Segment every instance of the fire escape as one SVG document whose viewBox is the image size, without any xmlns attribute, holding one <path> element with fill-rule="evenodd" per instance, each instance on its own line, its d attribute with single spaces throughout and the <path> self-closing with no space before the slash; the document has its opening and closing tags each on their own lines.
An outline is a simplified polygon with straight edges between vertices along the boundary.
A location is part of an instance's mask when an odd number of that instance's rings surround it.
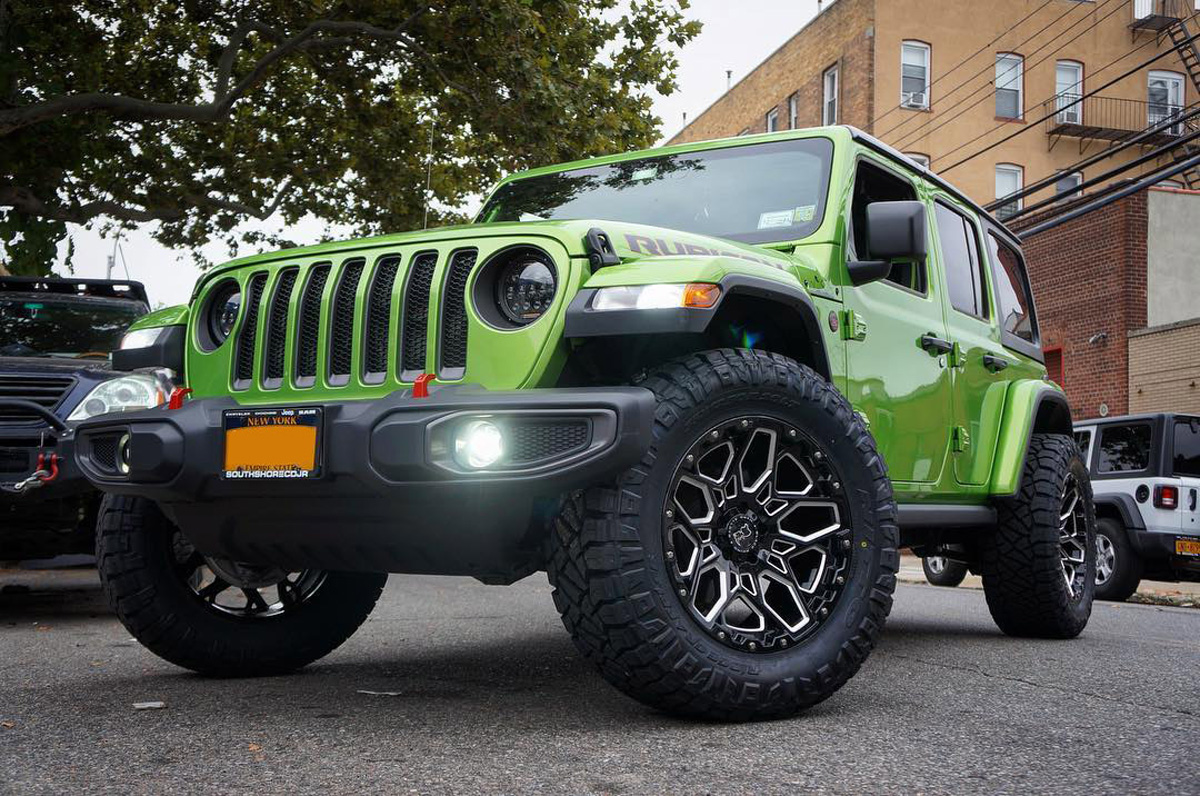
<svg viewBox="0 0 1200 796">
<path fill-rule="evenodd" d="M 1189 41 L 1192 34 L 1189 28 L 1187 14 L 1182 12 L 1180 18 L 1173 24 L 1166 28 L 1167 34 L 1174 45 L 1196 91 L 1200 95 L 1200 49 L 1195 41 Z M 1200 167 L 1193 167 L 1180 175 L 1190 190 L 1200 190 Z M 1187 142 L 1180 147 L 1181 151 L 1175 156 L 1175 163 L 1200 153 L 1200 146 L 1195 142 Z M 1200 122 L 1194 117 L 1182 123 L 1187 133 L 1200 130 Z"/>
</svg>

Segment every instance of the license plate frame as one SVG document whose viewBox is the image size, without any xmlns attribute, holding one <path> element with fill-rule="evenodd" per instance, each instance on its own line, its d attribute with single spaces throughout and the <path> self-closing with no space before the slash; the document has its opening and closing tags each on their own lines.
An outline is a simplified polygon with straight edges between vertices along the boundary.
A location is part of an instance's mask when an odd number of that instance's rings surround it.
<svg viewBox="0 0 1200 796">
<path fill-rule="evenodd" d="M 1175 542 L 1175 554 L 1180 556 L 1191 557 L 1200 557 L 1200 538 L 1190 537 L 1176 537 Z"/>
<path fill-rule="evenodd" d="M 222 412 L 223 450 L 220 477 L 224 480 L 313 480 L 322 476 L 324 412 L 322 407 L 285 407 L 277 408 L 232 409 Z M 311 458 L 307 455 L 311 446 Z"/>
</svg>

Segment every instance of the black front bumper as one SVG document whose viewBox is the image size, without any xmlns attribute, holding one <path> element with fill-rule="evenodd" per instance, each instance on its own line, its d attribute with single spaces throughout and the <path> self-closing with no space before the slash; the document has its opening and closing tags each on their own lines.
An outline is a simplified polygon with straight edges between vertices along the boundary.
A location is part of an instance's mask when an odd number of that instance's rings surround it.
<svg viewBox="0 0 1200 796">
<path fill-rule="evenodd" d="M 508 579 L 538 565 L 546 513 L 562 493 L 605 481 L 635 463 L 649 445 L 655 405 L 652 393 L 640 388 L 562 389 L 492 392 L 470 387 L 444 387 L 419 400 L 404 390 L 381 400 L 308 404 L 323 407 L 319 478 L 298 480 L 227 479 L 222 476 L 225 446 L 223 412 L 243 408 L 231 398 L 199 399 L 174 410 L 162 408 L 86 421 L 76 429 L 76 461 L 91 483 L 109 493 L 141 496 L 157 501 L 202 552 L 244 560 L 327 568 L 473 575 L 487 579 Z M 495 470 L 469 471 L 455 463 L 448 444 L 458 423 L 478 417 L 487 417 L 521 440 L 522 460 L 502 462 Z M 118 472 L 111 455 L 112 444 L 128 433 L 128 473 Z M 567 425 L 573 430 L 568 436 L 553 430 Z"/>
</svg>

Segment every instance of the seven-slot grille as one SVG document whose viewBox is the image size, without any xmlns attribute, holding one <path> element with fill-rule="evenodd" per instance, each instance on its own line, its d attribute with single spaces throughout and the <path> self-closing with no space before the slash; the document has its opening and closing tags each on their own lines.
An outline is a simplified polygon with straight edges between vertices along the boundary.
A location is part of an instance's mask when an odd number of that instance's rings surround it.
<svg viewBox="0 0 1200 796">
<path fill-rule="evenodd" d="M 0 378 L 0 399 L 16 399 L 29 401 L 48 410 L 53 410 L 75 383 L 74 377 L 51 375 L 12 375 L 2 374 Z M 44 424 L 44 420 L 35 412 L 25 409 L 0 404 L 0 424 Z"/>
<path fill-rule="evenodd" d="M 447 380 L 462 379 L 466 371 L 468 318 L 466 306 L 466 292 L 477 258 L 476 249 L 458 249 L 439 260 L 439 252 L 422 250 L 413 254 L 385 254 L 370 264 L 360 256 L 337 263 L 322 262 L 305 267 L 292 266 L 281 269 L 273 279 L 267 271 L 254 271 L 248 277 L 241 323 L 235 334 L 232 368 L 234 390 L 246 390 L 253 384 L 256 355 L 261 363 L 260 379 L 263 389 L 277 389 L 289 375 L 298 389 L 315 386 L 320 368 L 329 386 L 342 386 L 352 382 L 356 360 L 363 384 L 381 384 L 394 372 L 400 381 L 410 382 L 427 369 L 428 330 L 435 275 L 440 264 L 444 264 L 439 296 L 438 375 Z M 290 375 L 287 360 L 289 334 L 293 342 Z M 323 358 L 320 353 L 322 339 L 327 347 Z M 354 355 L 356 345 L 362 353 L 358 361 Z M 398 345 L 392 350 L 391 340 L 398 337 Z"/>
</svg>

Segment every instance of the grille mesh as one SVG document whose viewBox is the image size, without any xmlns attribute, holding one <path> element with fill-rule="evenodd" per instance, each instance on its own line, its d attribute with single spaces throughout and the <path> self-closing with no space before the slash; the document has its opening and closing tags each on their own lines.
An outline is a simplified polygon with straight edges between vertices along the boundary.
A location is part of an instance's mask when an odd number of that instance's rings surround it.
<svg viewBox="0 0 1200 796">
<path fill-rule="evenodd" d="M 0 473 L 11 474 L 23 474 L 28 472 L 32 468 L 30 463 L 31 457 L 29 451 L 16 449 L 0 449 Z"/>
<path fill-rule="evenodd" d="M 554 457 L 563 456 L 581 449 L 587 444 L 589 435 L 588 423 L 584 421 L 566 421 L 562 422 L 523 423 L 514 426 L 509 433 L 509 458 L 511 463 L 518 464 L 533 462 Z"/>
<path fill-rule="evenodd" d="M 277 386 L 284 376 L 284 360 L 290 301 L 299 270 L 294 268 L 283 272 L 276 286 L 270 306 L 268 319 L 264 376 L 265 380 L 272 382 Z"/>
<path fill-rule="evenodd" d="M 335 293 L 331 321 L 331 341 L 329 373 L 331 377 L 348 377 L 351 371 L 353 336 L 353 323 L 356 293 L 364 265 L 363 260 L 355 260 L 345 263 Z"/>
<path fill-rule="evenodd" d="M 401 261 L 400 256 L 389 256 L 382 259 L 377 263 L 369 291 L 366 324 L 366 338 L 364 348 L 364 374 L 369 380 L 381 381 L 386 373 L 388 362 L 387 356 L 390 337 L 391 299 L 394 285 Z"/>
<path fill-rule="evenodd" d="M 254 354 L 256 342 L 258 317 L 261 300 L 267 277 L 266 273 L 259 272 L 250 278 L 249 298 L 238 340 L 235 368 L 235 388 L 246 389 L 253 377 Z"/>
<path fill-rule="evenodd" d="M 405 289 L 403 312 L 401 358 L 402 374 L 421 373 L 425 368 L 430 289 L 437 262 L 437 252 L 426 252 L 415 255 L 409 273 Z"/>
<path fill-rule="evenodd" d="M 449 378 L 461 378 L 466 365 L 468 327 L 466 305 L 466 288 L 471 271 L 476 263 L 477 250 L 463 250 L 454 253 L 446 272 L 441 300 L 442 307 L 439 375 Z"/>
<path fill-rule="evenodd" d="M 74 378 L 69 376 L 29 376 L 0 374 L 0 398 L 17 399 L 29 401 L 46 409 L 53 409 L 74 384 Z M 25 409 L 0 405 L 0 424 L 45 424 L 40 415 Z"/>
<path fill-rule="evenodd" d="M 91 459 L 98 467 L 108 472 L 117 472 L 117 455 L 118 437 L 114 435 L 102 435 L 91 438 Z"/>
<path fill-rule="evenodd" d="M 296 350 L 297 350 L 296 376 L 298 380 L 314 380 L 317 372 L 317 358 L 320 323 L 321 300 L 329 274 L 331 266 L 327 264 L 318 264 L 311 269 L 302 295 L 299 316 Z"/>
</svg>

